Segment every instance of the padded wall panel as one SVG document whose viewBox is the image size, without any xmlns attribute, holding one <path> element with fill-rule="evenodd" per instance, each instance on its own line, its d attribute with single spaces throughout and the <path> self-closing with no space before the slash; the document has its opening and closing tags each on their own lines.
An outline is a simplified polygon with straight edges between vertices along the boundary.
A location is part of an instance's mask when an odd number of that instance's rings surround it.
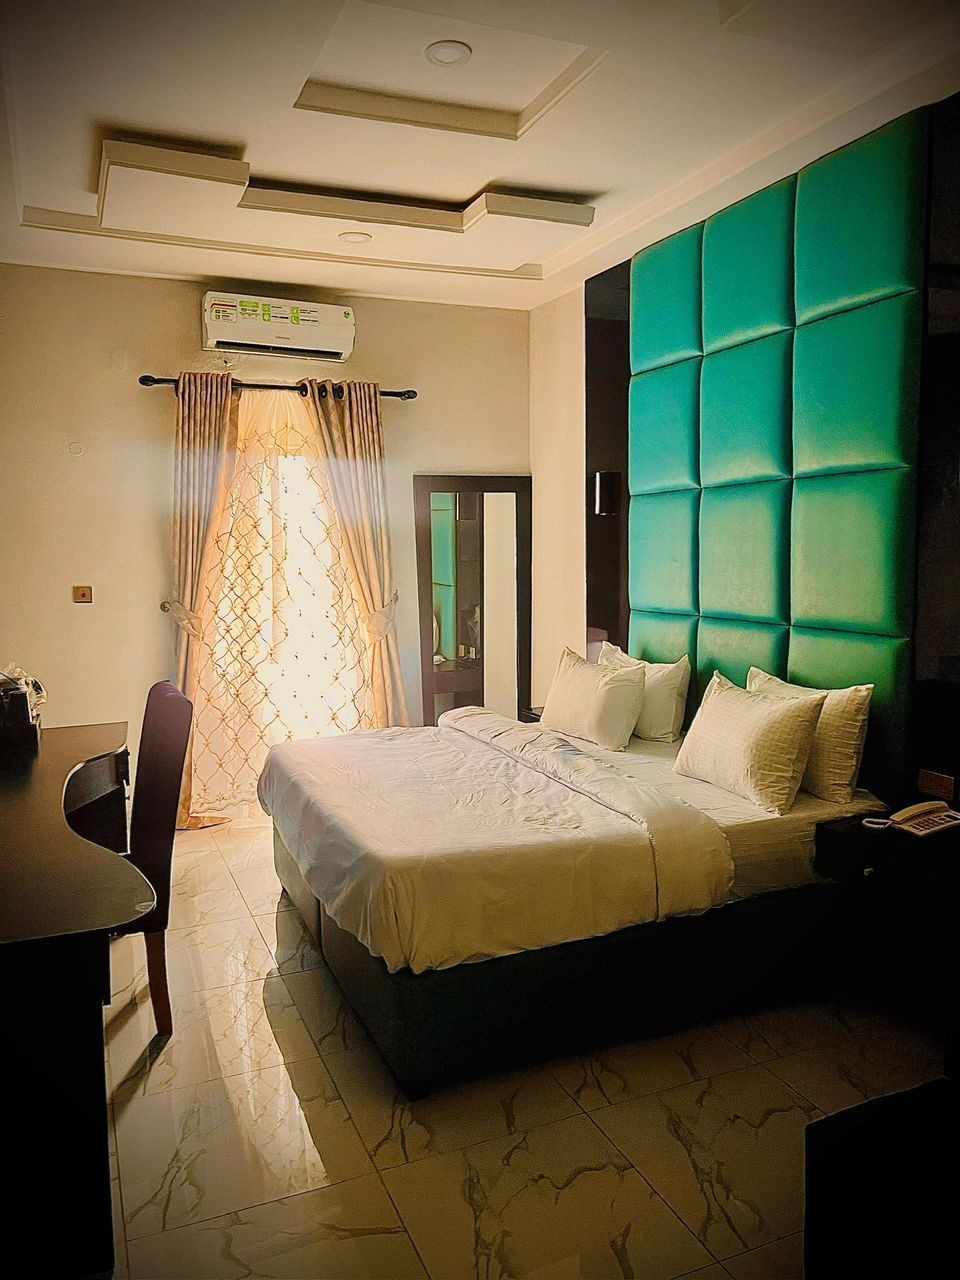
<svg viewBox="0 0 960 1280">
<path fill-rule="evenodd" d="M 796 262 L 796 315 L 799 323 L 897 293 L 921 288 L 924 247 L 924 216 L 925 114 L 917 111 L 811 164 L 799 173 L 797 185 L 795 246 Z"/>
<path fill-rule="evenodd" d="M 629 492 L 633 494 L 697 487 L 699 479 L 700 358 L 696 358 L 635 376 L 631 379 L 629 395 Z"/>
<path fill-rule="evenodd" d="M 787 666 L 789 631 L 787 627 L 741 621 L 701 617 L 698 629 L 697 646 L 698 691 L 701 696 L 715 669 L 740 686 L 745 686 L 747 672 L 751 665 L 756 665 L 773 674 L 784 677 Z"/>
<path fill-rule="evenodd" d="M 628 645 L 628 652 L 635 657 L 642 657 L 651 662 L 674 662 L 687 653 L 693 666 L 696 649 L 697 615 L 689 615 L 640 612 L 631 612 Z"/>
<path fill-rule="evenodd" d="M 629 596 L 631 609 L 676 613 L 696 613 L 698 609 L 697 591 L 699 490 L 641 495 L 631 499 L 629 514 Z"/>
<path fill-rule="evenodd" d="M 787 477 L 791 474 L 792 330 L 705 356 L 701 379 L 700 434 L 700 475 L 703 486 Z"/>
<path fill-rule="evenodd" d="M 700 614 L 785 624 L 789 623 L 789 556 L 791 484 L 786 480 L 704 489 L 700 511 L 699 601 Z"/>
<path fill-rule="evenodd" d="M 905 741 L 914 567 L 917 407 L 924 225 L 925 114 L 921 111 L 881 129 L 706 221 L 636 255 L 631 272 L 632 371 L 650 370 L 631 387 L 630 644 L 648 657 L 672 661 L 689 651 L 702 687 L 715 667 L 741 683 L 752 663 L 782 676 L 790 678 L 819 688 L 874 681 L 878 691 L 869 742 L 875 758 L 895 777 Z M 699 405 L 691 404 L 693 365 L 700 365 Z M 691 439 L 699 436 L 698 460 L 691 455 Z"/>
<path fill-rule="evenodd" d="M 921 302 L 919 293 L 900 296 L 820 320 L 797 330 L 795 349 L 794 428 L 794 468 L 797 475 L 911 465 L 916 453 L 920 368 Z"/>
<path fill-rule="evenodd" d="M 787 674 L 789 680 L 813 687 L 829 688 L 871 683 L 875 686 L 871 702 L 870 727 L 862 777 L 864 785 L 882 787 L 907 717 L 912 661 L 911 642 L 907 639 L 795 628 L 791 629 Z"/>
<path fill-rule="evenodd" d="M 701 302 L 701 256 L 702 226 L 698 224 L 645 249 L 634 257 L 631 269 L 630 348 L 632 374 L 691 357 L 702 353 Z"/>
<path fill-rule="evenodd" d="M 796 177 L 791 177 L 751 196 L 709 218 L 704 225 L 702 282 L 703 290 L 703 339 L 705 353 L 792 327 L 794 323 L 793 270 L 793 241 Z"/>
<path fill-rule="evenodd" d="M 914 474 L 909 469 L 799 478 L 795 483 L 792 528 L 792 622 L 799 626 L 900 636 L 910 634 L 913 585 L 914 527 Z"/>
</svg>

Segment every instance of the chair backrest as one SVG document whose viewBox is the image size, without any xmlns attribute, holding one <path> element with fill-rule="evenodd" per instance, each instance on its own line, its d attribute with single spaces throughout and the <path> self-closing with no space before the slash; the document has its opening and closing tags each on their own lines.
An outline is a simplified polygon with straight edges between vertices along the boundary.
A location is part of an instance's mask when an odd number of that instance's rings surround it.
<svg viewBox="0 0 960 1280">
<path fill-rule="evenodd" d="M 158 906 L 139 924 L 147 932 L 165 929 L 168 921 L 174 838 L 184 763 L 190 736 L 193 712 L 192 703 L 171 683 L 164 681 L 153 685 L 148 694 L 140 741 L 131 817 L 129 859 L 148 879 L 156 894 Z"/>
</svg>

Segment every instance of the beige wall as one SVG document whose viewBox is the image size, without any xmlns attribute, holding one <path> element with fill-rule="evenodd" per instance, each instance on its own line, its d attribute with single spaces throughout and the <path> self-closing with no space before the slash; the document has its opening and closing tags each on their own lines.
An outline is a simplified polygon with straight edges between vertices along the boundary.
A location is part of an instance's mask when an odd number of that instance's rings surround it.
<svg viewBox="0 0 960 1280">
<path fill-rule="evenodd" d="M 581 287 L 530 312 L 530 447 L 533 482 L 533 615 L 532 700 L 535 706 L 542 704 L 564 645 L 584 654 L 586 631 L 585 565 L 585 487 L 584 297 Z"/>
<path fill-rule="evenodd" d="M 0 265 L 0 545 L 3 555 L 3 584 L 0 590 L 0 663 L 14 659 L 45 681 L 50 695 L 46 724 L 127 719 L 135 739 L 148 685 L 172 672 L 173 626 L 157 607 L 170 588 L 172 474 L 175 409 L 171 390 L 139 388 L 138 374 L 173 375 L 182 369 L 219 367 L 200 347 L 200 302 L 205 284 Z M 290 382 L 318 369 L 328 376 L 378 380 L 384 387 L 417 387 L 416 402 L 384 401 L 388 497 L 399 604 L 397 624 L 404 676 L 412 715 L 420 718 L 419 663 L 412 478 L 414 472 L 527 472 L 530 468 L 528 428 L 528 322 L 526 313 L 362 298 L 345 300 L 356 309 L 358 334 L 355 356 L 342 366 L 243 356 L 236 363 L 240 378 Z M 74 583 L 94 586 L 94 605 L 73 605 L 69 592 Z"/>
</svg>

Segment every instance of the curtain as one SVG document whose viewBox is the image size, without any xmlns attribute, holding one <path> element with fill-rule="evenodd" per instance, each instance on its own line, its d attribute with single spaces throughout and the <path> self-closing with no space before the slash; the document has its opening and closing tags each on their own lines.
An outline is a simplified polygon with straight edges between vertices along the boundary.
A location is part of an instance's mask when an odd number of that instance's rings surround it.
<svg viewBox="0 0 960 1280">
<path fill-rule="evenodd" d="M 368 611 L 353 593 L 353 574 L 332 495 L 323 446 L 307 398 L 287 392 L 243 391 L 240 400 L 234 465 L 225 485 L 203 561 L 202 582 L 194 613 L 196 631 L 195 727 L 190 757 L 192 821 L 197 824 L 210 815 L 244 816 L 258 812 L 255 785 L 271 744 L 375 726 L 376 720 L 365 619 Z"/>
<path fill-rule="evenodd" d="M 199 608 L 204 578 L 213 548 L 213 536 L 235 466 L 238 421 L 237 398 L 233 392 L 231 375 L 214 373 L 181 373 L 178 383 L 174 489 L 173 593 L 165 608 L 177 625 L 176 642 L 177 683 L 187 697 L 196 702 L 200 628 Z M 192 790 L 191 753 L 188 753 L 181 792 L 178 826 L 190 826 Z"/>
<path fill-rule="evenodd" d="M 394 620 L 397 592 L 393 587 L 387 523 L 383 460 L 384 454 L 379 388 L 376 384 L 353 382 L 336 387 L 329 381 L 306 380 L 310 405 L 326 462 L 330 493 L 341 536 L 344 560 L 366 634 L 374 724 L 376 728 L 409 724 L 400 668 Z"/>
</svg>

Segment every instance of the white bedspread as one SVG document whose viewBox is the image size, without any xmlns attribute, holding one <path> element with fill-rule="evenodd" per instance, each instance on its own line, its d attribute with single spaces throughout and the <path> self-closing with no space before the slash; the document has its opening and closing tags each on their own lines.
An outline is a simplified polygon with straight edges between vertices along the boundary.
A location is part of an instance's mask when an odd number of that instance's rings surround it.
<svg viewBox="0 0 960 1280">
<path fill-rule="evenodd" d="M 310 887 L 333 919 L 396 970 L 407 965 L 416 972 L 604 934 L 638 923 L 705 909 L 726 900 L 734 874 L 727 839 L 717 823 L 684 801 L 635 780 L 573 743 L 536 725 L 523 725 L 477 707 L 443 714 L 437 727 L 383 730 L 288 744 L 272 748 L 257 788 L 261 802 Z"/>
</svg>

